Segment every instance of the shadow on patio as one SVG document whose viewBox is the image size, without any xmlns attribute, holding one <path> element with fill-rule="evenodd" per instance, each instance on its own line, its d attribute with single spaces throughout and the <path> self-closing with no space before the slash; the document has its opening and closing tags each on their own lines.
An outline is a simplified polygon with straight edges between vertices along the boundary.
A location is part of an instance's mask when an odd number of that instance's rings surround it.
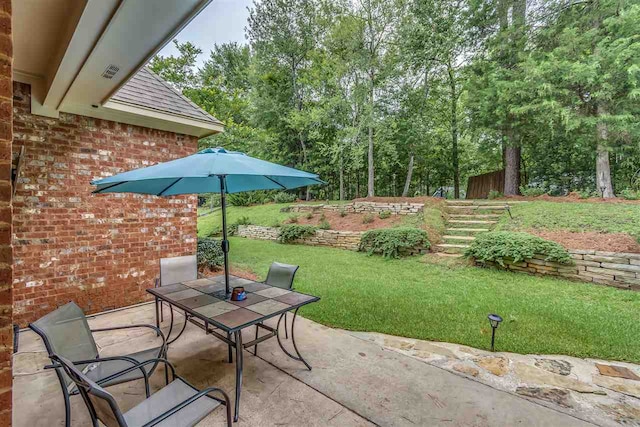
<svg viewBox="0 0 640 427">
<path fill-rule="evenodd" d="M 311 373 L 300 363 L 287 358 L 273 339 L 259 345 L 259 358 L 245 352 L 244 382 L 239 425 L 333 425 L 338 426 L 385 425 L 551 425 L 575 426 L 587 424 L 565 414 L 459 376 L 397 353 L 384 350 L 378 345 L 301 318 L 297 324 L 299 348 L 313 367 Z M 49 361 L 39 337 L 29 330 L 20 333 L 19 351 L 14 357 L 14 427 L 64 426 L 64 411 L 60 387 L 54 372 L 42 370 Z M 217 386 L 232 394 L 234 387 L 234 367 L 227 362 L 227 345 L 189 324 L 182 337 L 169 347 L 168 359 L 176 366 L 177 372 L 198 387 Z M 152 346 L 156 339 L 155 334 L 138 330 L 96 334 L 99 350 L 104 356 L 131 352 Z M 92 328 L 154 322 L 154 304 L 144 304 L 92 317 L 90 324 Z M 109 387 L 124 411 L 144 399 L 143 381 Z M 72 426 L 90 425 L 90 418 L 81 398 L 75 395 L 72 399 Z M 199 424 L 205 426 L 224 425 L 223 409 L 219 408 Z M 158 372 L 152 376 L 152 393 L 164 384 L 164 374 Z M 252 335 L 254 329 L 250 327 L 246 334 Z M 178 324 L 184 319 L 178 315 Z"/>
</svg>

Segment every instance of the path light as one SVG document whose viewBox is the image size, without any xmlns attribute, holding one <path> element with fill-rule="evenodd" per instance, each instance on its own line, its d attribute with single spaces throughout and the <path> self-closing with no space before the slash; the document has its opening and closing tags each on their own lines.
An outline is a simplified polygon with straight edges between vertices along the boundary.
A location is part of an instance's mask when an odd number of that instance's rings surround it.
<svg viewBox="0 0 640 427">
<path fill-rule="evenodd" d="M 492 328 L 491 349 L 492 353 L 494 351 L 495 335 L 496 330 L 501 322 L 503 321 L 502 317 L 496 314 L 489 314 L 488 317 L 490 324 Z"/>
</svg>

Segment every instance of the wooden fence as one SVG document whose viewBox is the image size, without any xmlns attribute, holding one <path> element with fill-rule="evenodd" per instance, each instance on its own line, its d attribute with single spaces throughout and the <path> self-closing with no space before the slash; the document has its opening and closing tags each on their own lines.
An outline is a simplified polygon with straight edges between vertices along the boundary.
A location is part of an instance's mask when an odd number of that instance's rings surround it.
<svg viewBox="0 0 640 427">
<path fill-rule="evenodd" d="M 495 190 L 502 193 L 504 191 L 505 173 L 504 169 L 475 176 L 469 177 L 467 186 L 466 199 L 486 199 L 491 190 Z"/>
</svg>

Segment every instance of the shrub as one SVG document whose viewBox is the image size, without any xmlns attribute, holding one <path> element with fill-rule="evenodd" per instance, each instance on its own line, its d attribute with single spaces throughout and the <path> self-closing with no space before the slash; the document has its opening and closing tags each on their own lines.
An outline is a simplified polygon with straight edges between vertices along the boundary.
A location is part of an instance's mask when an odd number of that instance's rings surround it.
<svg viewBox="0 0 640 427">
<path fill-rule="evenodd" d="M 211 270 L 218 270 L 223 264 L 224 257 L 222 249 L 222 245 L 220 240 L 209 238 L 199 238 L 197 244 L 197 261 L 199 267 L 205 267 Z"/>
<path fill-rule="evenodd" d="M 375 218 L 373 214 L 372 213 L 368 213 L 364 215 L 362 221 L 363 224 L 369 224 L 373 222 Z"/>
<path fill-rule="evenodd" d="M 500 192 L 496 190 L 491 190 L 488 194 L 487 198 L 490 199 L 495 199 L 503 197 L 503 194 Z"/>
<path fill-rule="evenodd" d="M 369 254 L 378 253 L 383 255 L 387 258 L 396 258 L 403 254 L 403 250 L 418 247 L 430 248 L 426 231 L 414 228 L 402 227 L 401 228 L 379 229 L 367 231 L 362 235 L 359 250 L 367 252 Z"/>
<path fill-rule="evenodd" d="M 346 217 L 348 213 L 347 212 L 345 209 L 340 209 L 339 213 L 340 217 Z"/>
<path fill-rule="evenodd" d="M 305 216 L 305 218 L 309 220 L 313 218 L 313 212 L 308 212 Z"/>
<path fill-rule="evenodd" d="M 391 211 L 386 210 L 388 211 L 381 211 L 379 214 L 379 218 L 382 219 L 386 219 L 390 217 L 392 213 L 391 212 Z"/>
<path fill-rule="evenodd" d="M 541 255 L 545 256 L 545 260 L 565 264 L 572 264 L 573 261 L 568 252 L 559 244 L 527 233 L 517 232 L 494 231 L 492 232 L 482 233 L 477 236 L 465 253 L 466 256 L 474 258 L 479 261 L 495 261 L 504 267 L 504 260 L 507 259 L 517 262 L 532 258 L 535 255 Z"/>
<path fill-rule="evenodd" d="M 289 218 L 289 222 L 294 224 L 298 222 L 298 216 L 296 215 L 291 215 Z"/>
<path fill-rule="evenodd" d="M 635 191 L 631 189 L 627 188 L 628 189 L 625 189 L 620 192 L 620 196 L 627 200 L 640 200 L 640 191 Z"/>
<path fill-rule="evenodd" d="M 282 191 L 284 192 L 279 192 L 274 195 L 272 200 L 276 203 L 291 203 L 296 201 L 298 197 L 294 194 L 286 192 Z"/>
<path fill-rule="evenodd" d="M 281 226 L 279 232 L 279 241 L 283 243 L 288 243 L 300 239 L 314 235 L 317 227 L 310 225 L 287 224 Z"/>
<path fill-rule="evenodd" d="M 326 220 L 321 221 L 319 225 L 318 226 L 319 229 L 325 230 L 329 230 L 331 227 L 329 222 L 325 219 Z"/>
<path fill-rule="evenodd" d="M 596 191 L 591 189 L 584 189 L 578 191 L 579 197 L 581 199 L 587 199 L 593 197 L 598 197 L 602 196 Z"/>
<path fill-rule="evenodd" d="M 523 196 L 528 197 L 537 197 L 546 194 L 546 192 L 543 188 L 539 187 L 531 187 L 521 186 L 520 188 L 520 192 Z"/>
</svg>

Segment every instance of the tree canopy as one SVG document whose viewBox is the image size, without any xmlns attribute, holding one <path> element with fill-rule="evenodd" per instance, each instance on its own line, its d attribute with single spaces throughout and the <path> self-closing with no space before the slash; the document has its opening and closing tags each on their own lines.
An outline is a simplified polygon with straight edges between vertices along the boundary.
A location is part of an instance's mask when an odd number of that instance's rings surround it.
<svg viewBox="0 0 640 427">
<path fill-rule="evenodd" d="M 206 47 L 175 41 L 178 55 L 155 57 L 149 67 L 226 125 L 226 132 L 201 140 L 202 146 L 222 146 L 320 174 L 328 186 L 309 189 L 300 196 L 342 199 L 369 196 L 430 195 L 439 188 L 451 189 L 452 196 L 463 195 L 468 177 L 505 168 L 505 194 L 514 194 L 532 187 L 555 195 L 575 191 L 611 197 L 615 194 L 640 194 L 640 1 L 628 0 L 260 0 L 252 5 L 246 29 L 248 44 L 228 43 Z M 210 53 L 201 67 L 194 64 L 204 49 Z"/>
</svg>

